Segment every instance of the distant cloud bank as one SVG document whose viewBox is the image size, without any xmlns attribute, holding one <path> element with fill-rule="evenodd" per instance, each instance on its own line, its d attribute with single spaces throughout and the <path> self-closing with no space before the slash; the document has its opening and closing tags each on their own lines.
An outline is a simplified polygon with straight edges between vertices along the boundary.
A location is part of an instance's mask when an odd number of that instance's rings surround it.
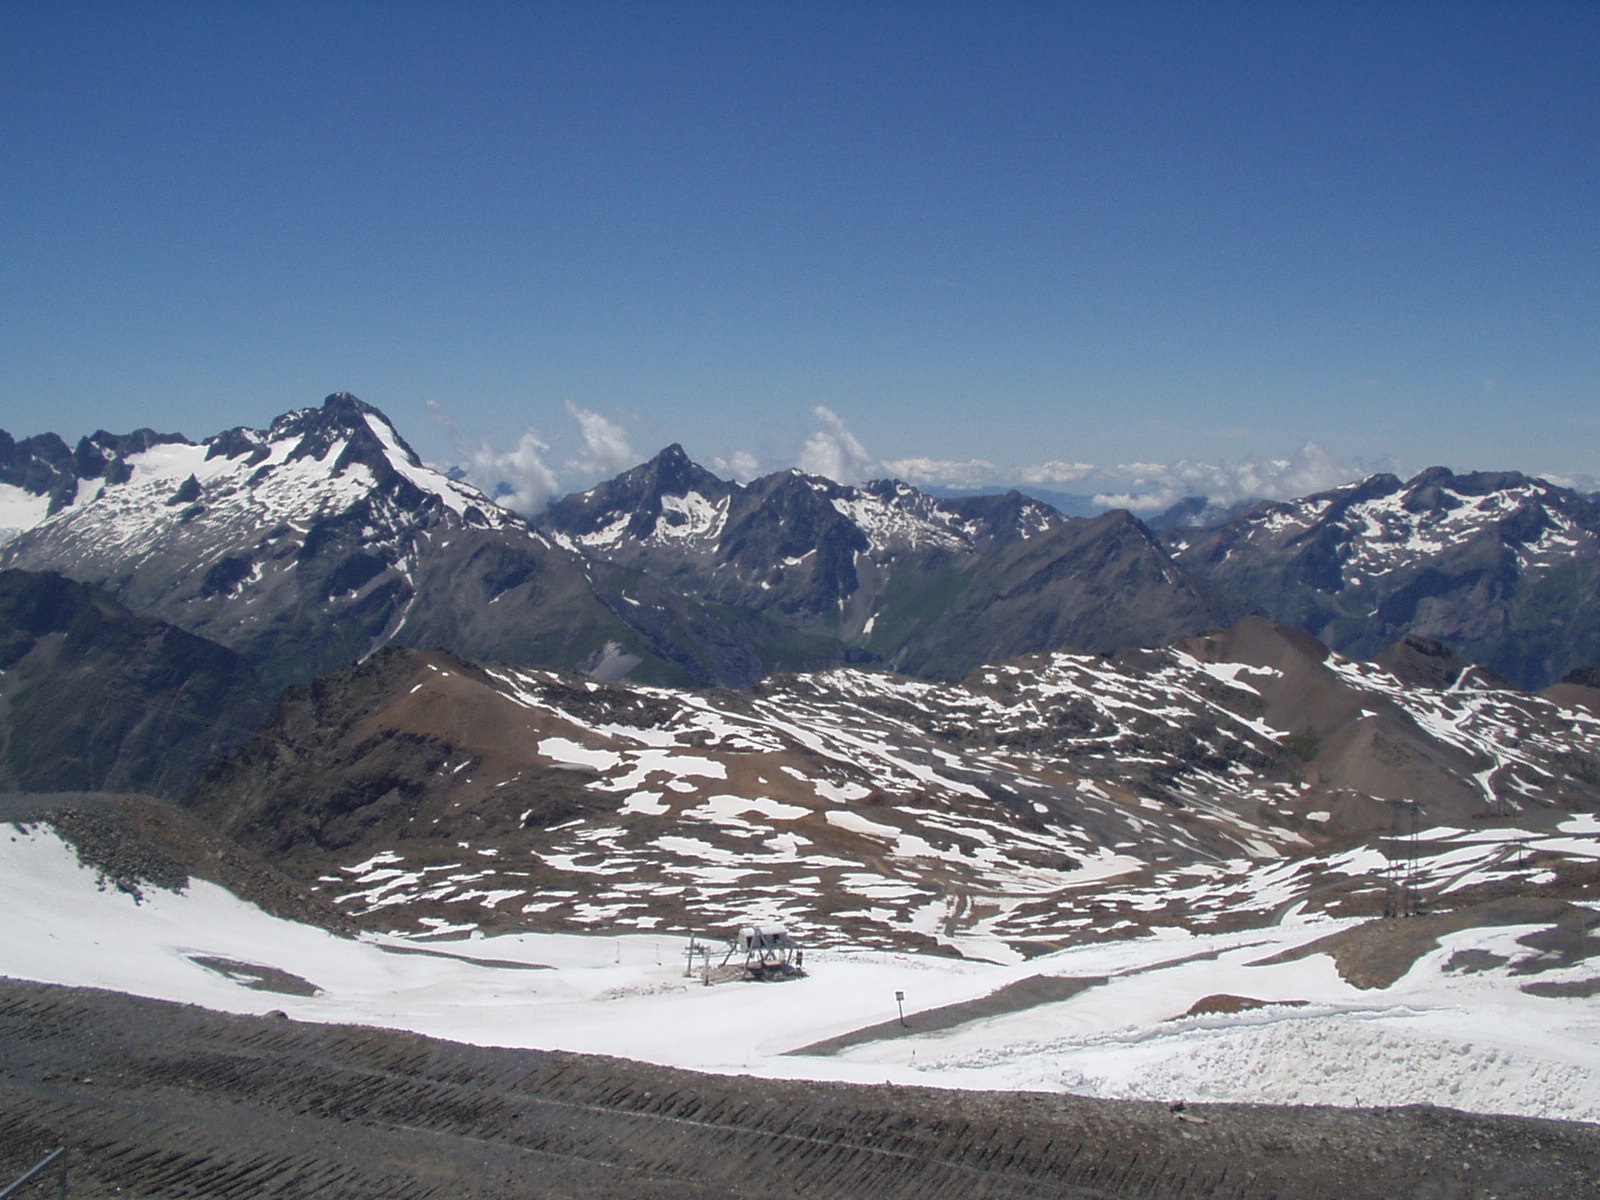
<svg viewBox="0 0 1600 1200">
<path fill-rule="evenodd" d="M 976 458 L 963 461 L 939 460 L 921 457 L 882 461 L 885 474 L 917 486 L 980 487 L 988 485 L 996 476 L 997 468 L 992 462 Z"/>
<path fill-rule="evenodd" d="M 1250 500 L 1279 500 L 1308 495 L 1358 479 L 1390 465 L 1374 467 L 1337 461 L 1314 442 L 1307 442 L 1289 458 L 1254 458 L 1242 462 L 1215 464 L 1184 460 L 1171 465 L 1139 463 L 1120 465 L 1098 474 L 1124 477 L 1128 486 L 1114 491 L 1097 491 L 1094 496 L 1096 504 L 1146 513 L 1161 512 L 1186 497 L 1202 495 L 1218 505 L 1231 505 Z"/>
<path fill-rule="evenodd" d="M 531 427 L 524 431 L 510 450 L 498 450 L 486 439 L 474 438 L 464 432 L 456 418 L 436 401 L 427 400 L 427 407 L 448 430 L 460 461 L 455 466 L 456 472 L 509 509 L 524 515 L 532 515 L 542 510 L 556 495 L 560 486 L 557 477 L 544 460 L 550 448 Z"/>
<path fill-rule="evenodd" d="M 1105 465 L 1079 461 L 1051 460 L 1007 468 L 986 459 L 878 458 L 857 438 L 837 411 L 818 403 L 810 411 L 818 426 L 801 441 L 790 462 L 770 461 L 744 449 L 730 449 L 703 461 L 720 476 L 744 482 L 789 466 L 842 483 L 859 483 L 876 478 L 896 478 L 923 488 L 1061 491 L 1091 497 L 1093 505 L 1153 515 L 1188 497 L 1202 496 L 1221 506 L 1259 499 L 1290 499 L 1338 486 L 1394 465 L 1340 461 L 1310 440 L 1288 457 L 1256 457 L 1218 464 L 1184 459 L 1175 463 L 1135 462 Z M 520 514 L 532 516 L 567 491 L 580 490 L 634 467 L 650 455 L 637 453 L 623 423 L 569 401 L 563 406 L 575 429 L 564 441 L 575 448 L 561 455 L 531 427 L 522 432 L 512 449 L 496 449 L 486 440 L 465 436 L 455 418 L 431 400 L 429 407 L 450 432 L 459 460 L 456 472 Z M 561 461 L 559 473 L 549 462 Z"/>
<path fill-rule="evenodd" d="M 1010 487 L 1087 492 L 1098 506 L 1154 514 L 1190 496 L 1202 496 L 1221 506 L 1250 500 L 1294 498 L 1331 488 L 1393 466 L 1389 463 L 1372 465 L 1338 461 L 1311 440 L 1287 458 L 1257 457 L 1230 463 L 1209 463 L 1186 460 L 1171 464 L 1139 462 L 1104 466 L 1086 462 L 1053 460 L 1006 470 L 986 459 L 948 460 L 919 457 L 875 460 L 834 411 L 818 405 L 813 411 L 824 426 L 808 438 L 799 458 L 800 469 L 850 484 L 874 477 L 894 477 L 920 487 L 967 489 Z"/>
<path fill-rule="evenodd" d="M 1023 467 L 1017 473 L 1020 480 L 1025 483 L 1040 486 L 1049 485 L 1053 487 L 1074 483 L 1089 477 L 1096 472 L 1095 465 L 1086 463 L 1069 463 L 1057 461 L 1052 461 L 1036 465 Z"/>
</svg>

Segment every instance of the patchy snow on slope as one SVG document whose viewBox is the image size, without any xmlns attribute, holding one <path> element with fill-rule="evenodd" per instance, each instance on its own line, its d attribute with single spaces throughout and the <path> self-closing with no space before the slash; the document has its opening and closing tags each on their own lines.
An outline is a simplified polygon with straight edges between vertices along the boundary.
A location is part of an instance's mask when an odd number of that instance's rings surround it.
<svg viewBox="0 0 1600 1200">
<path fill-rule="evenodd" d="M 887 501 L 871 493 L 851 490 L 847 496 L 835 497 L 832 501 L 833 508 L 860 529 L 875 555 L 887 554 L 896 549 L 918 549 L 936 547 L 954 551 L 968 548 L 968 540 L 956 529 L 957 521 L 954 515 L 930 502 L 915 509 L 907 506 L 912 494 L 908 487 L 895 498 L 900 502 Z"/>
<path fill-rule="evenodd" d="M 1425 820 L 1412 846 L 1387 838 L 1388 813 L 1355 844 L 1341 829 L 1349 799 L 1318 788 L 1283 750 L 1285 731 L 1265 723 L 1271 690 L 1284 682 L 1278 671 L 1151 649 L 1125 661 L 1065 652 L 983 669 L 965 684 L 933 683 L 849 668 L 775 680 L 754 694 L 616 688 L 532 668 L 485 667 L 483 702 L 516 705 L 538 759 L 480 784 L 504 788 L 549 765 L 570 767 L 598 806 L 548 829 L 533 829 L 524 811 L 515 844 L 487 866 L 468 845 L 453 870 L 421 879 L 410 888 L 333 873 L 318 890 L 356 918 L 381 913 L 379 928 L 395 934 L 422 929 L 421 918 L 501 927 L 508 900 L 474 913 L 472 899 L 524 889 L 519 906 L 546 929 L 649 929 L 731 923 L 775 897 L 812 945 L 924 950 L 937 944 L 998 961 L 1091 936 L 1120 938 L 1158 925 L 1201 932 L 1275 923 L 1292 914 L 1374 915 L 1390 907 L 1401 876 L 1425 900 L 1542 886 L 1554 870 L 1570 883 L 1600 854 L 1593 838 L 1552 829 L 1562 814 L 1539 789 L 1556 790 L 1567 754 L 1600 751 L 1600 723 L 1540 699 L 1459 680 L 1446 689 L 1404 689 L 1387 671 L 1335 657 L 1315 668 L 1358 703 L 1413 712 L 1419 737 L 1472 755 L 1464 779 L 1482 788 L 1484 817 L 1508 786 L 1531 802 L 1524 817 L 1477 825 L 1477 808 Z M 431 871 L 451 852 L 432 839 L 397 834 L 394 852 Z"/>
</svg>

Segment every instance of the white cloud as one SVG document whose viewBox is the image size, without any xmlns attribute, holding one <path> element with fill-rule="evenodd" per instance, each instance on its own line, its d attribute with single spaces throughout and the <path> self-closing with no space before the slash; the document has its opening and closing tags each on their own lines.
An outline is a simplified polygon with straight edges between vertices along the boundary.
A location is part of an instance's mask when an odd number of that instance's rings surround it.
<svg viewBox="0 0 1600 1200">
<path fill-rule="evenodd" d="M 747 483 L 761 475 L 763 471 L 761 463 L 755 455 L 747 451 L 737 450 L 724 457 L 712 458 L 711 469 L 721 477 L 735 480 L 741 483 Z"/>
<path fill-rule="evenodd" d="M 566 412 L 577 424 L 583 440 L 583 456 L 569 464 L 573 469 L 586 475 L 614 475 L 637 465 L 641 460 L 634 450 L 621 426 L 596 412 L 584 409 L 567 399 L 564 405 Z"/>
<path fill-rule="evenodd" d="M 1396 469 L 1391 461 L 1375 464 L 1336 460 L 1313 441 L 1286 457 L 1260 457 L 1216 464 L 1185 459 L 1175 463 L 1129 462 L 1106 468 L 1083 462 L 1051 460 L 1010 470 L 978 457 L 958 461 L 914 455 L 888 461 L 875 459 L 834 410 L 819 404 L 811 409 L 820 426 L 804 440 L 796 461 L 801 470 L 842 483 L 857 483 L 875 477 L 896 477 L 921 487 L 1055 487 L 1076 484 L 1101 507 L 1122 507 L 1145 515 L 1159 512 L 1189 496 L 1203 496 L 1222 507 L 1256 499 L 1288 499 L 1319 492 L 1381 470 Z M 451 433 L 465 478 L 507 506 L 525 515 L 535 515 L 576 481 L 579 487 L 631 468 L 641 461 L 621 424 L 569 401 L 564 406 L 581 440 L 581 451 L 568 458 L 557 455 L 532 427 L 523 432 L 514 449 L 498 450 L 485 441 L 465 437 L 454 419 L 432 400 L 428 406 Z M 773 469 L 771 463 L 746 450 L 732 450 L 708 463 L 718 475 L 746 483 Z M 1591 488 L 1593 480 L 1580 476 L 1557 476 L 1553 482 Z M 547 463 L 552 457 L 564 462 L 560 476 Z"/>
<path fill-rule="evenodd" d="M 1561 473 L 1545 473 L 1539 477 L 1556 486 L 1587 493 L 1600 490 L 1600 476 L 1585 474 Z"/>
<path fill-rule="evenodd" d="M 806 473 L 825 477 L 839 483 L 857 483 L 870 478 L 875 472 L 875 461 L 866 449 L 849 431 L 840 417 L 826 406 L 816 405 L 811 411 L 823 423 L 823 428 L 809 436 L 799 452 L 798 465 Z"/>
<path fill-rule="evenodd" d="M 535 515 L 547 505 L 559 489 L 556 477 L 542 459 L 550 448 L 529 428 L 520 437 L 515 450 L 497 452 L 485 442 L 468 451 L 465 465 L 468 479 L 509 508 L 525 516 Z"/>
<path fill-rule="evenodd" d="M 1184 497 L 1182 493 L 1174 491 L 1139 493 L 1095 493 L 1091 500 L 1098 507 L 1109 509 L 1126 509 L 1133 512 L 1149 514 L 1162 512 Z"/>
<path fill-rule="evenodd" d="M 1170 465 L 1147 463 L 1124 464 L 1105 472 L 1104 477 L 1122 486 L 1096 494 L 1097 504 L 1140 512 L 1158 512 L 1189 496 L 1204 496 L 1216 504 L 1229 505 L 1256 499 L 1280 500 L 1301 497 L 1343 484 L 1371 473 L 1374 468 L 1335 460 L 1315 442 L 1308 442 L 1290 458 L 1256 458 L 1237 463 L 1211 464 L 1185 460 Z"/>
<path fill-rule="evenodd" d="M 460 470 L 467 480 L 506 507 L 525 516 L 533 516 L 546 507 L 558 490 L 557 478 L 543 459 L 550 449 L 531 427 L 522 433 L 515 448 L 508 451 L 497 450 L 486 440 L 469 441 L 453 416 L 434 400 L 427 400 L 427 407 L 449 431 L 457 453 L 461 457 Z"/>
<path fill-rule="evenodd" d="M 1023 467 L 1018 474 L 1022 482 L 1035 485 L 1051 484 L 1058 485 L 1077 481 L 1095 473 L 1096 467 L 1092 464 L 1051 461 L 1045 463 Z"/>
<path fill-rule="evenodd" d="M 889 476 L 919 486 L 977 487 L 985 484 L 993 478 L 996 469 L 993 463 L 983 459 L 955 460 L 937 460 L 924 457 L 913 457 L 897 460 L 886 460 L 881 465 Z"/>
</svg>

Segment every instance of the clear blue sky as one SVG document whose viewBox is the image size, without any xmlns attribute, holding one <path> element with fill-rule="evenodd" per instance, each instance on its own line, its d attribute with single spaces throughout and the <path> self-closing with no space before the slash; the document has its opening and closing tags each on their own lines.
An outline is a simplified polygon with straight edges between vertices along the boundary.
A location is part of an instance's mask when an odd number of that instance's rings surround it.
<svg viewBox="0 0 1600 1200">
<path fill-rule="evenodd" d="M 678 440 L 699 460 L 787 465 L 808 437 L 852 436 L 871 462 L 985 460 L 1000 479 L 1041 463 L 1240 463 L 1293 455 L 1309 439 L 1329 461 L 1600 475 L 1600 4 L 1118 3 L 86 3 L 8 0 L 0 14 L 0 421 L 14 435 L 152 426 L 202 436 L 350 390 L 387 411 L 428 459 L 459 458 L 442 412 L 464 442 L 508 449 L 531 426 L 565 486 L 612 465 L 572 417 L 603 416 L 612 452 L 643 457 Z"/>
</svg>

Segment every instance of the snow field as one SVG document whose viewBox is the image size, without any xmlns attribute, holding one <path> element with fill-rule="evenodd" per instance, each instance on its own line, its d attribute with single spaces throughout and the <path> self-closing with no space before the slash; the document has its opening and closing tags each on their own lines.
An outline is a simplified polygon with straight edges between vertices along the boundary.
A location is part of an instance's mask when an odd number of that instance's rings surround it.
<svg viewBox="0 0 1600 1200">
<path fill-rule="evenodd" d="M 146 888 L 142 901 L 105 887 L 51 831 L 9 829 L 0 839 L 0 872 L 12 917 L 0 930 L 0 972 L 11 977 L 115 990 L 249 1014 L 281 1009 L 296 1019 L 389 1026 L 473 1043 L 607 1053 L 693 1069 L 789 1077 L 1051 1091 L 1156 1099 L 1386 1105 L 1426 1102 L 1484 1111 L 1600 1121 L 1600 1015 L 1592 1001 L 1530 997 L 1502 970 L 1450 975 L 1442 967 L 1460 949 L 1516 954 L 1523 929 L 1470 930 L 1450 935 L 1389 990 L 1360 992 L 1344 982 L 1322 954 L 1267 967 L 1252 964 L 1341 927 L 1340 922 L 1308 921 L 1226 935 L 1193 935 L 1171 929 L 1126 942 L 1082 946 L 1010 966 L 875 951 L 812 951 L 805 959 L 810 978 L 770 985 L 732 983 L 709 987 L 684 976 L 685 938 L 669 935 L 514 935 L 449 941 L 391 938 L 349 941 L 269 915 L 198 879 L 182 895 Z M 1110 978 L 1066 1000 L 916 1035 L 917 1015 L 1037 974 Z M 796 1057 L 783 1052 L 896 1017 L 896 991 L 904 992 L 912 1036 L 860 1045 L 836 1057 Z M 195 961 L 198 956 L 276 969 L 316 985 L 314 996 L 255 990 Z M 1224 992 L 1271 1003 L 1244 1012 L 1181 1017 L 1197 1000 Z M 1539 976 L 1551 980 L 1589 978 L 1588 964 Z"/>
</svg>

